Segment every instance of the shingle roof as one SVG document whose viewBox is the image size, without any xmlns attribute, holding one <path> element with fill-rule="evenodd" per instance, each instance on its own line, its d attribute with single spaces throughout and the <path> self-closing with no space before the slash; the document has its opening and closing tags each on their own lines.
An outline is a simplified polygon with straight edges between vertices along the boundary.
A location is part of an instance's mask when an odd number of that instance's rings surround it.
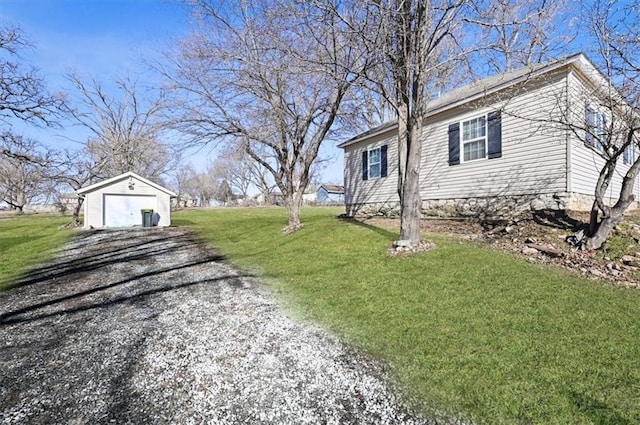
<svg viewBox="0 0 640 425">
<path fill-rule="evenodd" d="M 520 83 L 566 66 L 573 63 L 584 71 L 591 78 L 603 77 L 583 53 L 579 53 L 541 64 L 522 68 L 494 76 L 482 79 L 447 93 L 429 104 L 427 108 L 427 116 L 433 115 L 499 91 Z M 374 135 L 383 133 L 395 128 L 398 120 L 393 120 L 362 133 L 338 145 L 338 147 L 343 148 L 352 144 L 366 139 Z"/>
<path fill-rule="evenodd" d="M 344 187 L 339 185 L 321 185 L 320 187 L 324 188 L 327 192 L 331 193 L 340 194 L 344 194 Z"/>
</svg>

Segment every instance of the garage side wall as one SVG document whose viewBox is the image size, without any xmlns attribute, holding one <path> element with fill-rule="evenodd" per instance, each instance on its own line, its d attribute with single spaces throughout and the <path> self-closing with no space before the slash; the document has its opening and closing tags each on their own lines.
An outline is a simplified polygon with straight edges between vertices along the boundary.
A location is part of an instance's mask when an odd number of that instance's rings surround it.
<svg viewBox="0 0 640 425">
<path fill-rule="evenodd" d="M 133 179 L 134 184 L 132 189 L 129 188 L 129 177 L 123 179 L 85 194 L 85 207 L 84 228 L 92 227 L 97 228 L 104 227 L 104 201 L 105 195 L 155 195 L 157 200 L 154 208 L 154 225 L 163 227 L 170 226 L 171 222 L 170 215 L 170 195 L 137 179 Z"/>
</svg>

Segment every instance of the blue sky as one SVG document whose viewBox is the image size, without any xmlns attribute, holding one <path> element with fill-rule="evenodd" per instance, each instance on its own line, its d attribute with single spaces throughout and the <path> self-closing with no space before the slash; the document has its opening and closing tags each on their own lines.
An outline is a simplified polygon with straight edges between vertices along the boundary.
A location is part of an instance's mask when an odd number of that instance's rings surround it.
<svg viewBox="0 0 640 425">
<path fill-rule="evenodd" d="M 35 49 L 22 52 L 22 58 L 39 69 L 50 91 L 66 91 L 69 87 L 64 75 L 70 71 L 102 81 L 108 82 L 127 74 L 144 77 L 150 74 L 144 61 L 170 48 L 173 42 L 188 34 L 191 21 L 188 7 L 178 0 L 0 0 L 0 25 L 10 24 L 19 26 L 30 41 L 35 45 Z M 13 127 L 26 136 L 33 137 L 59 148 L 70 144 L 69 139 L 83 140 L 85 136 L 82 129 L 63 123 L 64 129 L 35 129 L 31 127 Z M 324 154 L 334 157 L 324 173 L 325 182 L 342 182 L 342 153 L 327 144 Z M 206 149 L 194 156 L 192 161 L 197 168 L 202 169 L 206 166 Z"/>
<path fill-rule="evenodd" d="M 0 0 L 0 24 L 20 27 L 24 36 L 36 47 L 20 52 L 21 57 L 27 64 L 37 67 L 50 92 L 68 92 L 70 85 L 64 77 L 69 71 L 105 83 L 128 74 L 144 80 L 151 75 L 144 59 L 149 58 L 168 48 L 172 42 L 188 32 L 189 13 L 187 9 L 178 1 L 144 0 Z M 63 129 L 43 129 L 28 127 L 14 122 L 14 130 L 56 147 L 65 147 L 72 144 L 68 139 L 86 140 L 86 131 L 68 122 L 62 122 Z"/>
<path fill-rule="evenodd" d="M 187 8 L 180 2 L 169 0 L 0 0 L 0 18 L 3 23 L 18 25 L 36 48 L 30 51 L 23 52 L 24 59 L 39 68 L 52 91 L 65 89 L 64 74 L 72 69 L 82 75 L 91 75 L 100 80 L 109 80 L 128 72 L 134 74 L 145 71 L 146 67 L 142 59 L 156 54 L 169 46 L 171 42 L 188 33 L 189 17 Z"/>
</svg>

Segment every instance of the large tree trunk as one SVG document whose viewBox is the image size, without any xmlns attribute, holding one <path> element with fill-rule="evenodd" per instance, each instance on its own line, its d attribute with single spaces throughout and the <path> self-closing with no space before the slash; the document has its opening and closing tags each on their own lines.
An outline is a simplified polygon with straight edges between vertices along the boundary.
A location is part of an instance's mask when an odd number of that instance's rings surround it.
<svg viewBox="0 0 640 425">
<path fill-rule="evenodd" d="M 584 243 L 585 248 L 592 250 L 600 249 L 611 235 L 614 229 L 621 221 L 624 213 L 635 199 L 632 192 L 633 186 L 633 180 L 627 179 L 628 175 L 624 179 L 620 197 L 617 203 L 609 209 L 603 219 L 598 223 L 591 222 L 589 226 L 589 233 Z M 590 231 L 595 227 L 595 231 Z M 591 216 L 593 221 L 594 215 Z M 597 218 L 597 214 L 594 216 Z"/>
<path fill-rule="evenodd" d="M 614 215 L 612 210 L 611 216 L 605 218 L 597 225 L 597 229 L 593 235 L 588 237 L 585 242 L 585 246 L 587 249 L 594 250 L 601 248 L 603 244 L 607 241 L 613 231 L 615 226 L 621 221 L 623 217 L 622 215 L 623 211 L 615 214 Z"/>
<path fill-rule="evenodd" d="M 402 179 L 404 183 L 400 195 L 401 208 L 400 239 L 409 241 L 414 245 L 418 244 L 420 240 L 421 200 L 420 194 L 419 179 L 421 148 L 421 144 L 418 138 L 418 131 L 413 124 L 407 130 L 401 143 L 406 143 L 406 148 L 402 150 L 406 153 L 406 157 L 400 160 L 404 163 L 404 174 Z"/>
<path fill-rule="evenodd" d="M 84 201 L 84 198 L 80 197 L 77 204 L 74 208 L 72 218 L 72 226 L 76 226 L 76 227 L 80 225 L 79 216 L 80 211 Z"/>
<path fill-rule="evenodd" d="M 302 191 L 293 191 L 295 192 L 286 195 L 285 199 L 286 205 L 288 212 L 288 226 L 281 231 L 286 234 L 292 233 L 302 228 L 302 224 L 300 218 L 300 213 L 302 202 Z"/>
<path fill-rule="evenodd" d="M 597 231 L 599 224 L 599 210 L 597 201 L 594 201 L 591 209 L 588 230 L 587 234 L 590 235 L 594 235 Z"/>
<path fill-rule="evenodd" d="M 593 205 L 590 219 L 588 236 L 584 242 L 584 247 L 591 250 L 600 249 L 608 239 L 612 233 L 616 225 L 620 223 L 623 218 L 624 213 L 635 199 L 633 192 L 635 182 L 640 171 L 640 156 L 636 159 L 623 178 L 619 196 L 615 205 L 609 208 L 604 204 L 604 194 L 612 178 L 613 171 L 608 172 L 604 178 L 602 176 L 606 174 L 602 171 L 595 194 L 596 200 Z M 598 216 L 598 211 L 602 211 L 604 216 L 598 224 L 597 220 Z M 615 169 L 615 157 L 611 165 L 608 164 L 611 170 Z M 630 131 L 629 140 L 633 134 Z"/>
</svg>

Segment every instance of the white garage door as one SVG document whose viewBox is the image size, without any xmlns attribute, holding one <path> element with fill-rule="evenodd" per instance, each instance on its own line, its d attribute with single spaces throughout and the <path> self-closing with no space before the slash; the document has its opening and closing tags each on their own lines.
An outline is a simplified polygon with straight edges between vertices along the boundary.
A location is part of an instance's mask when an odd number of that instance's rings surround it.
<svg viewBox="0 0 640 425">
<path fill-rule="evenodd" d="M 128 227 L 136 225 L 142 225 L 141 209 L 152 209 L 157 212 L 157 203 L 156 196 L 152 195 L 104 195 L 104 225 L 107 227 Z"/>
</svg>

